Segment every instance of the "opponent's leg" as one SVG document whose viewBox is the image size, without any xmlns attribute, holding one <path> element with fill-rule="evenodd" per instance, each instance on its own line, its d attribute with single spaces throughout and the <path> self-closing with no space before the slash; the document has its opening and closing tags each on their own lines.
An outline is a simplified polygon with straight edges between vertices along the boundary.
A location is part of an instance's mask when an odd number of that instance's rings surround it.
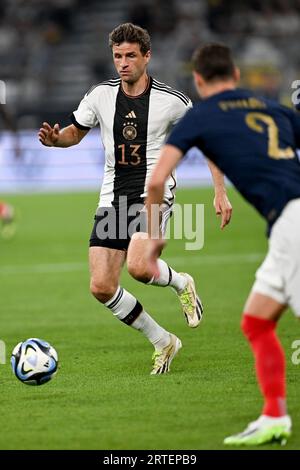
<svg viewBox="0 0 300 470">
<path fill-rule="evenodd" d="M 255 422 L 251 423 L 242 433 L 226 438 L 224 444 L 243 445 L 257 445 L 276 440 L 282 441 L 287 439 L 291 432 L 291 418 L 287 415 L 286 406 L 285 359 L 284 352 L 275 331 L 277 322 L 284 310 L 286 306 L 278 302 L 270 297 L 257 292 L 251 292 L 246 304 L 241 326 L 242 330 L 249 342 L 254 354 L 257 378 L 260 388 L 264 398 L 264 405 L 261 416 Z"/>
</svg>

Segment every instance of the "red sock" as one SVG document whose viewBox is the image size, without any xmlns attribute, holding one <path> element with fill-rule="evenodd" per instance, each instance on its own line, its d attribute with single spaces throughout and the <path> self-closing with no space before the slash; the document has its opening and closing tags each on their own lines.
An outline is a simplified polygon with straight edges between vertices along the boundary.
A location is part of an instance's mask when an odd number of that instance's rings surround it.
<svg viewBox="0 0 300 470">
<path fill-rule="evenodd" d="M 241 326 L 242 330 L 249 341 L 255 358 L 256 373 L 260 388 L 265 400 L 262 414 L 274 417 L 279 417 L 286 414 L 286 408 L 285 399 L 286 395 L 285 378 L 285 357 L 284 352 L 275 331 L 276 326 L 276 322 L 259 318 L 244 314 Z"/>
</svg>

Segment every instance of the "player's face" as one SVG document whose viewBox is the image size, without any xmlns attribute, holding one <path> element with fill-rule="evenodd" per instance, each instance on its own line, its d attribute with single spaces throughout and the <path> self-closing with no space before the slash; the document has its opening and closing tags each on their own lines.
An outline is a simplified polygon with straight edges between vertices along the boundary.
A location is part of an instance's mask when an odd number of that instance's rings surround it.
<svg viewBox="0 0 300 470">
<path fill-rule="evenodd" d="M 130 43 L 124 42 L 119 45 L 114 45 L 112 48 L 114 64 L 119 75 L 122 81 L 126 82 L 130 84 L 137 82 L 141 76 L 145 73 L 146 67 L 150 59 L 151 54 L 149 50 L 144 56 L 141 52 L 139 44 L 135 43 Z"/>
</svg>

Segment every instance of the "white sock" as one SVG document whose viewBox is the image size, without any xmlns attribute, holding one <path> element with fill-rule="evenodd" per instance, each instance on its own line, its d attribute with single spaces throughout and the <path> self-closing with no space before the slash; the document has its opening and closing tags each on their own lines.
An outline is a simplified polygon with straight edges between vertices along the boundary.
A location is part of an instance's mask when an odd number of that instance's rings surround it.
<svg viewBox="0 0 300 470">
<path fill-rule="evenodd" d="M 121 287 L 119 286 L 114 296 L 109 301 L 105 303 L 105 306 L 110 309 L 117 318 L 128 325 L 142 332 L 146 336 L 156 349 L 162 349 L 170 343 L 170 334 L 159 325 L 155 321 L 148 313 L 144 311 L 142 306 L 134 296 Z"/>
<path fill-rule="evenodd" d="M 170 334 L 159 325 L 148 313 L 143 310 L 139 316 L 134 322 L 131 326 L 142 332 L 149 340 L 157 350 L 161 350 L 170 343 Z"/>
<path fill-rule="evenodd" d="M 158 259 L 158 263 L 160 274 L 159 278 L 153 278 L 147 283 L 154 285 L 163 287 L 170 286 L 174 288 L 178 292 L 182 291 L 185 287 L 187 283 L 186 278 L 172 269 L 164 260 Z"/>
</svg>

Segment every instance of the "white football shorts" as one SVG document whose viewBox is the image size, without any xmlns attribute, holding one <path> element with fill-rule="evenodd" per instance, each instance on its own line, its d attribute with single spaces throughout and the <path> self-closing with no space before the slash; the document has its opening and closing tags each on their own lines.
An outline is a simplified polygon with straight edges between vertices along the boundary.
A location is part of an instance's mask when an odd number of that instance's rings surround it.
<svg viewBox="0 0 300 470">
<path fill-rule="evenodd" d="M 289 202 L 278 219 L 275 223 L 272 229 L 269 241 L 269 249 L 266 257 L 262 264 L 256 273 L 256 280 L 251 291 L 260 293 L 268 296 L 280 303 L 289 305 L 292 309 L 297 317 L 300 317 L 300 199 L 296 199 Z"/>
</svg>

